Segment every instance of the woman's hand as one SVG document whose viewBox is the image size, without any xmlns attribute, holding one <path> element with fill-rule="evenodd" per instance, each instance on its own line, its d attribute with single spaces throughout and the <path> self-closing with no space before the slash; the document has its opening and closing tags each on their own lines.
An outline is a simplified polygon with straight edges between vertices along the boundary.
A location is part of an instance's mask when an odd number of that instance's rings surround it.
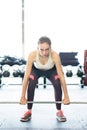
<svg viewBox="0 0 87 130">
<path fill-rule="evenodd" d="M 64 105 L 69 105 L 70 104 L 70 100 L 68 96 L 66 97 L 64 97 L 64 99 L 62 101 Z"/>
<path fill-rule="evenodd" d="M 27 99 L 25 97 L 21 97 L 20 102 L 20 104 L 25 105 L 27 103 Z"/>
</svg>

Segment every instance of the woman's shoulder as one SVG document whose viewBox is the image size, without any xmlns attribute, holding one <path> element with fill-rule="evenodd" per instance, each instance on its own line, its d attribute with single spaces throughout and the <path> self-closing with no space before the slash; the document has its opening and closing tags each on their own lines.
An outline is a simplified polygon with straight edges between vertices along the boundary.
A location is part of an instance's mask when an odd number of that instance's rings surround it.
<svg viewBox="0 0 87 130">
<path fill-rule="evenodd" d="M 56 51 L 52 50 L 51 53 L 52 58 L 54 62 L 60 59 L 59 55 Z"/>
<path fill-rule="evenodd" d="M 35 49 L 34 51 L 30 52 L 28 56 L 28 59 L 33 60 L 35 60 L 37 51 Z"/>
<path fill-rule="evenodd" d="M 28 54 L 33 56 L 36 55 L 37 51 L 35 50 L 31 52 Z"/>
<path fill-rule="evenodd" d="M 51 51 L 51 55 L 55 57 L 56 55 L 58 58 L 59 55 L 56 51 L 52 50 Z"/>
</svg>

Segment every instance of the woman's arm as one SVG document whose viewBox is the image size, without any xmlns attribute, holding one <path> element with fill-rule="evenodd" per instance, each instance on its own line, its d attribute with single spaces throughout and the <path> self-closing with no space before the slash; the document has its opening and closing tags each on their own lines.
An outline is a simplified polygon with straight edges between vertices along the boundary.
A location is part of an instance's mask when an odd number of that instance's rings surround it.
<svg viewBox="0 0 87 130">
<path fill-rule="evenodd" d="M 21 97 L 20 102 L 21 104 L 25 104 L 26 102 L 26 97 L 25 99 L 26 94 L 26 90 L 28 85 L 30 73 L 32 68 L 32 65 L 35 60 L 36 52 L 34 52 L 36 51 L 32 52 L 29 54 L 26 66 L 26 68 L 23 80 L 22 89 Z"/>
<path fill-rule="evenodd" d="M 64 74 L 62 68 L 60 57 L 56 52 L 53 52 L 52 56 L 54 60 L 54 61 L 57 71 L 58 74 L 60 79 L 62 90 L 63 88 L 64 97 L 64 101 L 63 99 L 64 103 L 64 104 L 68 104 L 70 102 L 69 99 L 67 88 L 65 79 Z"/>
</svg>

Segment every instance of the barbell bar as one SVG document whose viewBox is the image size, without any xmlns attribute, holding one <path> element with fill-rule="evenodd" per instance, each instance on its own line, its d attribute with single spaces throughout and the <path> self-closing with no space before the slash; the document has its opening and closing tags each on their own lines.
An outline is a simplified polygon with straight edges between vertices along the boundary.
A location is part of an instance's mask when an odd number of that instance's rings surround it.
<svg viewBox="0 0 87 130">
<path fill-rule="evenodd" d="M 63 104 L 63 102 L 61 101 L 55 101 L 57 102 L 53 101 L 27 101 L 26 105 L 27 104 L 29 103 L 40 104 L 57 104 L 55 103 Z M 16 101 L 0 101 L 0 104 L 20 104 L 20 102 Z M 87 101 L 71 101 L 70 104 L 87 104 Z"/>
</svg>

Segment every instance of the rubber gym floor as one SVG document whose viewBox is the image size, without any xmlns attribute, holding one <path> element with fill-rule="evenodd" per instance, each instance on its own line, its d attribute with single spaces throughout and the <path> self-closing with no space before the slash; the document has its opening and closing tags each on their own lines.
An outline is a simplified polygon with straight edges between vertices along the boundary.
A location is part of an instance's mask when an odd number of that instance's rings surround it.
<svg viewBox="0 0 87 130">
<path fill-rule="evenodd" d="M 26 110 L 26 105 L 14 104 L 0 104 L 0 129 L 3 130 L 43 130 L 78 130 L 76 129 L 82 130 L 87 129 L 87 104 L 77 104 L 63 105 L 62 103 L 62 109 L 64 113 L 64 114 L 67 118 L 67 121 L 65 122 L 58 122 L 56 118 L 56 109 L 55 104 L 34 104 L 33 106 L 32 115 L 32 119 L 28 122 L 20 122 L 20 118 Z M 0 89 L 0 101 L 18 101 L 20 100 L 21 90 L 22 85 L 20 84 L 13 84 L 15 85 L 10 84 L 7 85 L 3 85 Z M 87 103 L 87 86 L 84 86 L 84 88 L 81 88 L 80 85 L 67 85 L 68 90 L 71 102 L 72 101 L 86 101 Z M 43 86 L 39 86 L 39 88 L 36 88 L 35 93 L 35 101 L 54 101 L 54 92 L 53 87 L 52 85 L 48 85 L 44 90 Z"/>
</svg>

